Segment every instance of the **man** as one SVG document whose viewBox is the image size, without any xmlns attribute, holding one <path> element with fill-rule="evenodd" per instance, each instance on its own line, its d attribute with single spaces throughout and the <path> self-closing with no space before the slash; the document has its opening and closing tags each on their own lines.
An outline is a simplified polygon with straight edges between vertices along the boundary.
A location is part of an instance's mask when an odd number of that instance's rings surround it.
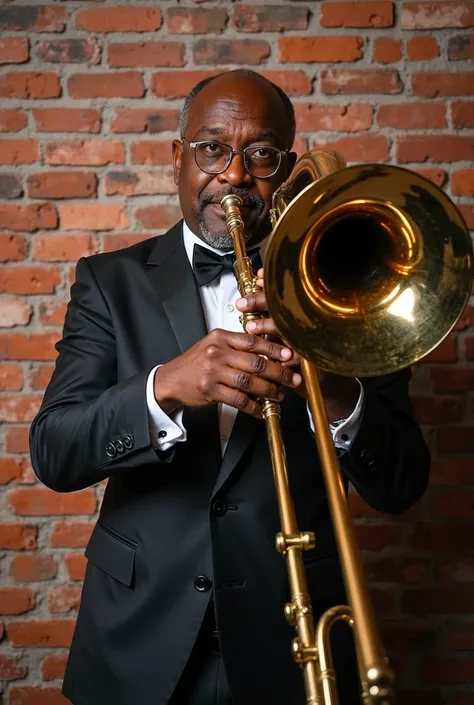
<svg viewBox="0 0 474 705">
<path fill-rule="evenodd" d="M 173 142 L 175 176 L 184 220 L 164 235 L 124 250 L 79 261 L 55 372 L 31 431 L 32 462 L 40 480 L 56 491 L 73 491 L 109 478 L 100 515 L 87 549 L 88 563 L 81 606 L 64 684 L 64 694 L 76 705 L 229 705 L 301 705 L 305 702 L 301 675 L 290 654 L 292 633 L 283 616 L 283 607 L 289 596 L 285 562 L 273 547 L 279 521 L 265 431 L 255 399 L 265 396 L 282 401 L 282 424 L 299 526 L 316 532 L 318 547 L 304 555 L 315 618 L 330 605 L 345 601 L 333 534 L 297 358 L 285 346 L 240 331 L 239 311 L 265 309 L 264 293 L 240 302 L 226 254 L 232 249 L 219 201 L 230 192 L 242 195 L 249 251 L 258 250 L 270 230 L 268 215 L 273 191 L 287 178 L 293 165 L 294 112 L 286 95 L 258 74 L 235 70 L 199 84 L 188 97 L 183 112 L 180 141 Z M 395 513 L 408 509 L 424 492 L 429 472 L 429 454 L 413 417 L 408 395 L 409 371 L 363 382 L 327 375 L 322 378 L 325 401 L 345 476 L 374 508 Z M 351 644 L 343 628 L 334 634 L 342 704 L 359 702 Z"/>
</svg>

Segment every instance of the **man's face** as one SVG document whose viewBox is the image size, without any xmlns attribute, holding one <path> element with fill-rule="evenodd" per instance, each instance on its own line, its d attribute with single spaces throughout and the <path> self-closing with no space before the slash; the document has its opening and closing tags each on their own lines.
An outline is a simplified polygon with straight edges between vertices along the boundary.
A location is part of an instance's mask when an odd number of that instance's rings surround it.
<svg viewBox="0 0 474 705">
<path fill-rule="evenodd" d="M 239 194 L 244 200 L 243 216 L 248 244 L 256 244 L 270 232 L 269 213 L 273 191 L 288 177 L 294 162 L 294 155 L 282 155 L 280 167 L 274 175 L 265 179 L 255 178 L 244 168 L 243 154 L 235 154 L 230 164 L 225 171 L 219 174 L 207 174 L 197 166 L 193 148 L 186 142 L 175 140 L 173 144 L 174 171 L 184 220 L 193 232 L 210 245 L 220 249 L 233 249 L 232 240 L 227 232 L 223 210 L 219 204 L 222 198 L 230 193 Z M 271 85 L 255 77 L 229 75 L 218 78 L 208 85 L 197 95 L 192 104 L 185 136 L 189 141 L 214 141 L 229 145 L 235 150 L 242 150 L 249 146 L 270 146 L 285 150 L 290 148 L 288 118 L 280 98 Z"/>
</svg>

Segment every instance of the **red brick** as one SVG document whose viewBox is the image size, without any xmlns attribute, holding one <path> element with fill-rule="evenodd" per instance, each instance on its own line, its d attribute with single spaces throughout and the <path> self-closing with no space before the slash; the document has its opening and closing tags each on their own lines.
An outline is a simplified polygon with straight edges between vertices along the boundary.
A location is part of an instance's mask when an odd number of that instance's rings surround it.
<svg viewBox="0 0 474 705">
<path fill-rule="evenodd" d="M 19 110 L 11 109 L 0 109 L 0 132 L 19 132 L 27 126 L 27 116 Z"/>
<path fill-rule="evenodd" d="M 74 230 L 78 229 L 94 231 L 104 230 L 121 229 L 127 228 L 129 224 L 129 220 L 124 208 L 121 204 L 82 204 L 70 203 L 59 206 L 61 227 L 66 230 Z"/>
<path fill-rule="evenodd" d="M 84 578 L 87 562 L 86 558 L 82 555 L 73 553 L 65 556 L 65 563 L 68 574 L 70 580 L 75 581 L 82 581 Z"/>
<path fill-rule="evenodd" d="M 449 427 L 437 429 L 436 447 L 438 452 L 441 454 L 474 453 L 474 435 L 471 427 Z M 464 501 L 474 500 L 470 497 L 464 496 Z"/>
<path fill-rule="evenodd" d="M 453 393 L 451 394 L 474 391 L 474 367 L 458 367 L 432 367 L 430 370 L 430 375 L 433 382 L 433 391 L 438 394 Z"/>
<path fill-rule="evenodd" d="M 433 59 L 439 57 L 440 51 L 438 43 L 434 36 L 428 35 L 422 36 L 415 36 L 406 41 L 406 53 L 409 61 L 420 61 Z"/>
<path fill-rule="evenodd" d="M 419 653 L 433 647 L 436 640 L 436 631 L 425 624 L 403 621 L 385 620 L 380 623 L 380 631 L 382 639 L 388 650 L 408 650 Z M 407 705 L 407 701 L 404 697 L 402 702 Z M 417 705 L 421 705 L 420 701 L 416 701 Z M 434 702 L 430 699 L 430 705 Z"/>
<path fill-rule="evenodd" d="M 463 557 L 445 559 L 438 562 L 437 569 L 437 579 L 449 583 L 474 583 L 474 557 L 462 556 Z"/>
<path fill-rule="evenodd" d="M 56 229 L 58 221 L 56 208 L 52 204 L 24 205 L 0 204 L 0 221 L 4 227 L 10 230 L 19 230 L 31 232 L 41 229 Z"/>
<path fill-rule="evenodd" d="M 429 683 L 448 684 L 472 684 L 474 671 L 474 657 L 466 658 L 448 658 L 445 654 L 442 657 L 432 656 L 426 658 L 422 665 L 421 674 L 425 681 Z"/>
<path fill-rule="evenodd" d="M 7 496 L 8 504 L 15 513 L 24 516 L 47 516 L 68 514 L 73 515 L 79 514 L 88 515 L 93 515 L 97 507 L 96 497 L 92 488 L 72 493 L 58 493 L 46 488 L 24 488 L 11 490 Z"/>
<path fill-rule="evenodd" d="M 54 614 L 65 613 L 78 610 L 80 602 L 82 587 L 82 585 L 74 584 L 65 584 L 58 587 L 51 589 L 48 594 L 48 605 L 50 613 Z"/>
<path fill-rule="evenodd" d="M 99 46 L 96 41 L 89 39 L 55 39 L 41 43 L 37 52 L 38 56 L 43 62 L 62 63 L 80 63 L 99 64 L 101 55 Z"/>
<path fill-rule="evenodd" d="M 402 4 L 401 21 L 401 25 L 403 29 L 411 30 L 428 29 L 459 28 L 474 25 L 474 8 L 473 3 L 469 0 L 458 2 L 454 0 L 441 0 L 443 1 L 421 2 L 406 2 Z"/>
<path fill-rule="evenodd" d="M 402 613 L 423 615 L 438 614 L 465 614 L 474 612 L 474 593 L 471 587 L 465 589 L 462 587 L 457 586 L 455 587 L 426 587 L 406 590 L 402 595 L 401 604 Z"/>
<path fill-rule="evenodd" d="M 445 492 L 439 491 L 433 498 L 433 515 L 437 517 L 450 518 L 455 518 L 474 517 L 474 493 L 466 491 L 455 491 Z M 464 452 L 473 452 L 468 449 Z M 448 429 L 440 429 L 441 431 Z M 469 429 L 462 429 L 463 431 Z"/>
<path fill-rule="evenodd" d="M 413 171 L 423 176 L 436 185 L 442 187 L 446 183 L 447 177 L 446 173 L 443 169 L 431 168 L 414 168 Z"/>
<path fill-rule="evenodd" d="M 289 7 L 274 5 L 252 6 L 254 5 L 239 4 L 234 7 L 232 15 L 232 25 L 237 31 L 248 32 L 274 31 L 295 30 L 304 30 L 308 28 L 309 12 L 307 7 Z M 225 28 L 225 21 L 221 28 Z"/>
<path fill-rule="evenodd" d="M 474 650 L 474 624 L 462 623 L 455 623 L 446 626 L 444 630 L 444 644 L 447 649 L 462 650 Z"/>
<path fill-rule="evenodd" d="M 173 179 L 173 170 L 169 167 L 165 167 L 155 171 L 145 171 L 135 172 L 129 171 L 115 172 L 117 171 L 109 172 L 106 176 L 105 186 L 107 195 L 126 195 L 169 194 L 176 193 L 177 189 Z"/>
<path fill-rule="evenodd" d="M 454 362 L 458 360 L 457 339 L 454 335 L 451 335 L 446 338 L 430 353 L 419 362 L 423 364 L 437 362 Z"/>
<path fill-rule="evenodd" d="M 129 109 L 116 109 L 116 116 L 111 124 L 111 131 L 117 133 L 145 133 L 154 134 L 165 131 L 174 131 L 178 128 L 179 111 L 176 109 Z"/>
<path fill-rule="evenodd" d="M 108 46 L 108 62 L 110 66 L 117 67 L 181 67 L 185 65 L 185 49 L 184 44 L 177 42 L 162 42 L 122 43 L 113 43 Z"/>
<path fill-rule="evenodd" d="M 380 28 L 393 26 L 394 18 L 393 3 L 385 0 L 368 1 L 366 0 L 359 0 L 356 2 L 324 2 L 321 6 L 321 15 L 320 22 L 322 27 L 357 27 Z"/>
<path fill-rule="evenodd" d="M 305 131 L 336 130 L 340 131 L 355 132 L 368 129 L 372 125 L 373 106 L 369 104 L 356 103 L 351 105 L 330 105 L 318 103 L 297 103 L 295 106 L 295 112 L 298 132 Z"/>
<path fill-rule="evenodd" d="M 412 75 L 412 91 L 414 95 L 430 98 L 446 96 L 451 96 L 474 95 L 474 71 L 472 72 L 460 72 L 456 73 L 444 72 L 425 72 Z"/>
<path fill-rule="evenodd" d="M 19 523 L 4 522 L 0 524 L 0 549 L 15 550 L 35 549 L 37 545 L 36 540 L 36 526 Z"/>
<path fill-rule="evenodd" d="M 169 99 L 186 97 L 193 87 L 202 80 L 211 76 L 219 74 L 222 70 L 216 69 L 217 70 L 202 71 L 170 72 L 171 71 L 159 72 L 152 75 L 151 88 L 154 95 Z"/>
<path fill-rule="evenodd" d="M 469 160 L 474 158 L 474 138 L 455 135 L 444 135 L 440 136 L 426 135 L 413 135 L 404 137 L 398 137 L 397 142 L 397 159 L 399 163 L 416 162 L 448 162 Z"/>
<path fill-rule="evenodd" d="M 50 539 L 50 545 L 53 547 L 60 547 L 81 548 L 86 547 L 95 524 L 88 522 L 75 522 L 61 521 L 54 524 Z"/>
<path fill-rule="evenodd" d="M 4 615 L 14 615 L 23 614 L 33 609 L 35 605 L 35 593 L 29 588 L 23 587 L 2 587 L 0 590 L 0 612 Z"/>
<path fill-rule="evenodd" d="M 0 142 L 0 164 L 14 165 L 23 164 L 28 164 L 33 163 L 39 160 L 39 153 L 37 140 L 32 139 L 2 139 Z"/>
<path fill-rule="evenodd" d="M 13 556 L 10 567 L 10 574 L 16 582 L 30 582 L 48 580 L 55 577 L 57 573 L 57 564 L 53 557 L 40 554 L 24 554 Z"/>
<path fill-rule="evenodd" d="M 104 98 L 143 98 L 145 90 L 143 79 L 140 73 L 136 71 L 125 71 L 118 73 L 99 73 L 75 74 L 68 79 L 68 89 L 70 97 L 79 99 L 103 97 Z"/>
<path fill-rule="evenodd" d="M 459 209 L 469 230 L 474 230 L 474 206 L 466 204 L 458 204 Z"/>
<path fill-rule="evenodd" d="M 12 395 L 0 397 L 0 410 L 4 421 L 9 422 L 18 423 L 31 422 L 38 411 L 41 403 L 42 397 L 38 395 Z"/>
<path fill-rule="evenodd" d="M 25 465 L 25 460 L 22 458 L 0 457 L 0 485 L 5 485 L 14 480 L 18 480 L 21 476 Z"/>
<path fill-rule="evenodd" d="M 398 558 L 393 557 L 374 560 L 369 560 L 364 562 L 365 571 L 368 582 L 388 582 L 400 584 L 419 584 L 425 582 L 430 574 L 430 562 L 426 560 Z"/>
<path fill-rule="evenodd" d="M 6 359 L 21 360 L 54 360 L 56 356 L 54 346 L 57 341 L 58 337 L 57 333 L 37 333 L 33 334 L 13 333 L 9 333 L 4 336 L 4 345 L 5 351 L 4 356 Z M 36 403 L 37 397 L 33 397 L 33 402 Z M 25 403 L 28 398 L 25 396 Z M 21 395 L 18 399 L 22 399 Z M 10 419 L 14 421 L 17 419 Z"/>
<path fill-rule="evenodd" d="M 56 654 L 50 654 L 43 659 L 42 668 L 42 677 L 44 681 L 63 679 L 68 657 L 67 653 L 58 653 Z"/>
<path fill-rule="evenodd" d="M 4 655 L 0 655 L 0 679 L 4 681 L 12 681 L 22 679 L 28 674 L 28 668 L 26 665 L 22 665 L 20 661 L 20 657 L 11 657 Z"/>
<path fill-rule="evenodd" d="M 468 60 L 474 58 L 474 34 L 466 34 L 464 35 L 458 35 L 449 39 L 448 48 L 448 57 L 451 61 Z"/>
<path fill-rule="evenodd" d="M 29 429 L 26 427 L 10 427 L 7 431 L 5 440 L 7 453 L 29 453 Z M 2 526 L 0 523 L 0 535 L 2 531 Z M 0 545 L 1 547 L 1 540 Z"/>
<path fill-rule="evenodd" d="M 208 64 L 221 66 L 222 64 L 251 65 L 260 65 L 270 56 L 271 50 L 270 46 L 268 42 L 260 39 L 245 39 L 239 40 L 217 39 L 200 39 L 194 43 L 193 50 L 194 64 L 199 65 Z"/>
<path fill-rule="evenodd" d="M 56 165 L 95 166 L 103 166 L 112 163 L 124 163 L 125 159 L 125 152 L 123 143 L 116 141 L 94 140 L 74 140 L 70 141 L 56 141 L 45 144 L 45 160 L 47 164 Z"/>
<path fill-rule="evenodd" d="M 96 109 L 80 108 L 51 108 L 47 109 L 33 109 L 33 114 L 38 132 L 75 132 L 96 133 L 100 132 L 101 126 L 101 120 L 100 111 Z"/>
<path fill-rule="evenodd" d="M 54 365 L 44 364 L 40 365 L 33 365 L 28 373 L 28 377 L 31 389 L 36 390 L 44 390 L 47 386 L 51 378 L 52 374 L 54 370 Z"/>
<path fill-rule="evenodd" d="M 416 103 L 406 103 L 388 104 L 380 105 L 377 116 L 377 122 L 380 127 L 392 127 L 404 129 L 436 129 L 446 127 L 446 105 L 439 103 Z"/>
<path fill-rule="evenodd" d="M 474 102 L 466 101 L 460 102 L 451 102 L 451 113 L 453 125 L 456 128 L 469 128 L 474 127 Z"/>
<path fill-rule="evenodd" d="M 20 38 L 14 37 L 6 37 L 4 38 L 0 38 L 0 64 L 15 63 L 23 63 L 29 60 L 29 45 L 28 40 L 25 36 Z"/>
<path fill-rule="evenodd" d="M 53 267 L 36 266 L 22 267 L 11 266 L 9 267 L 3 267 L 0 277 L 0 292 L 5 292 L 11 294 L 31 294 L 54 293 L 56 288 L 61 282 L 61 274 L 57 268 Z"/>
<path fill-rule="evenodd" d="M 227 22 L 227 13 L 225 9 L 216 7 L 211 9 L 201 8 L 169 8 L 166 12 L 166 25 L 168 34 L 193 34 L 220 33 L 225 29 Z"/>
<path fill-rule="evenodd" d="M 9 705 L 70 705 L 70 701 L 63 696 L 59 687 L 55 688 L 44 688 L 33 686 L 19 686 L 10 688 L 10 698 Z"/>
<path fill-rule="evenodd" d="M 61 326 L 63 325 L 67 306 L 66 302 L 48 301 L 43 299 L 39 307 L 40 322 L 44 325 Z"/>
<path fill-rule="evenodd" d="M 32 198 L 55 198 L 59 199 L 68 198 L 89 198 L 97 196 L 97 178 L 95 173 L 67 172 L 41 172 L 41 173 L 30 175 L 27 180 L 28 190 L 28 195 Z"/>
<path fill-rule="evenodd" d="M 373 57 L 376 62 L 382 64 L 388 64 L 400 61 L 402 54 L 402 44 L 401 40 L 389 38 L 390 37 L 379 37 L 374 40 Z"/>
<path fill-rule="evenodd" d="M 474 169 L 463 169 L 453 172 L 451 179 L 451 191 L 453 195 L 470 197 L 474 196 Z"/>
<path fill-rule="evenodd" d="M 64 31 L 67 17 L 67 10 L 63 8 L 47 5 L 42 6 L 33 4 L 27 5 L 23 5 L 19 7 L 12 5 L 9 7 L 3 7 L 0 11 L 0 30 L 13 31 L 42 32 L 60 32 Z"/>
<path fill-rule="evenodd" d="M 310 95 L 312 91 L 312 79 L 302 71 L 296 70 L 269 71 L 261 70 L 259 73 L 280 87 L 289 95 Z"/>
<path fill-rule="evenodd" d="M 131 148 L 131 160 L 133 164 L 162 165 L 172 164 L 172 156 L 171 147 L 169 141 L 141 141 L 132 143 Z"/>
<path fill-rule="evenodd" d="M 103 251 L 106 252 L 116 251 L 118 249 L 122 249 L 146 240 L 150 237 L 150 233 L 111 233 L 113 234 L 104 233 L 102 238 L 103 242 Z"/>
<path fill-rule="evenodd" d="M 27 255 L 27 246 L 25 238 L 21 235 L 5 234 L 0 234 L 0 261 L 21 261 L 25 259 Z"/>
<path fill-rule="evenodd" d="M 2 305 L 0 308 L 0 327 L 9 328 L 16 326 L 24 326 L 29 323 L 32 313 L 32 307 L 24 299 L 14 298 L 7 298 L 3 297 Z"/>
<path fill-rule="evenodd" d="M 54 73 L 43 73 L 30 71 L 32 72 L 16 72 L 3 74 L 0 78 L 0 97 L 5 98 L 38 99 L 51 98 L 57 98 L 61 96 L 61 88 L 58 76 Z"/>
<path fill-rule="evenodd" d="M 102 8 L 91 8 L 79 10 L 75 15 L 75 23 L 77 28 L 87 31 L 104 33 L 119 32 L 153 32 L 160 28 L 162 21 L 162 17 L 160 9 L 151 7 L 138 7 L 140 6 L 128 7 L 124 6 L 118 7 L 113 7 L 109 6 Z"/>
<path fill-rule="evenodd" d="M 408 537 L 408 543 L 417 550 L 434 552 L 460 550 L 469 550 L 474 548 L 474 533 L 468 524 L 428 523 L 420 523 L 413 527 L 413 532 Z"/>
<path fill-rule="evenodd" d="M 13 646 L 63 647 L 68 647 L 70 644 L 75 622 L 71 619 L 59 619 L 57 620 L 19 621 L 12 622 L 7 625 L 7 635 Z"/>
<path fill-rule="evenodd" d="M 321 92 L 329 94 L 396 94 L 401 92 L 403 87 L 398 72 L 391 69 L 329 69 L 321 71 Z"/>
<path fill-rule="evenodd" d="M 430 397 L 413 397 L 413 400 L 417 421 L 422 424 L 432 425 L 444 423 L 450 423 L 462 420 L 464 413 L 464 405 L 463 400 L 456 396 Z"/>
<path fill-rule="evenodd" d="M 363 57 L 364 38 L 359 36 L 348 36 L 344 37 L 336 36 L 315 36 L 313 37 L 284 37 L 279 40 L 280 61 L 283 63 L 294 62 L 300 63 L 327 62 L 341 62 L 356 61 Z"/>
<path fill-rule="evenodd" d="M 400 527 L 392 524 L 357 524 L 355 527 L 357 539 L 362 550 L 378 551 L 390 546 L 395 546 L 400 544 L 401 538 Z"/>
<path fill-rule="evenodd" d="M 385 136 L 373 133 L 368 133 L 355 136 L 342 137 L 338 140 L 329 142 L 315 141 L 313 147 L 329 147 L 340 152 L 347 162 L 355 162 L 360 163 L 369 162 L 381 162 L 389 160 L 389 141 Z"/>
<path fill-rule="evenodd" d="M 147 229 L 158 230 L 166 230 L 168 229 L 178 222 L 181 217 L 181 212 L 178 206 L 159 205 L 136 210 L 136 219 L 140 226 Z"/>
<path fill-rule="evenodd" d="M 65 235 L 55 234 L 53 235 L 39 235 L 34 238 L 32 252 L 36 260 L 41 261 L 72 261 L 76 262 L 80 257 L 87 256 L 95 253 L 97 249 L 97 241 L 94 236 L 86 234 L 75 234 Z"/>
<path fill-rule="evenodd" d="M 375 611 L 377 615 L 387 614 L 393 611 L 393 596 L 388 589 L 377 588 L 370 586 L 369 588 L 369 592 Z"/>
<path fill-rule="evenodd" d="M 23 384 L 23 371 L 20 365 L 6 363 L 0 362 L 0 391 L 21 391 Z M 3 461 L 0 458 L 0 463 Z"/>
<path fill-rule="evenodd" d="M 472 693 L 466 692 L 457 692 L 453 694 L 452 705 L 472 705 Z"/>
</svg>

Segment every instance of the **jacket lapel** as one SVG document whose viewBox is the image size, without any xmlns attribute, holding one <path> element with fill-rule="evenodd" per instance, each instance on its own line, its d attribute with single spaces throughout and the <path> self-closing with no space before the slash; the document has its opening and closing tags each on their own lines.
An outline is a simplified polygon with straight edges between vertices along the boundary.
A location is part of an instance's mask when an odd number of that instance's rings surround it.
<svg viewBox="0 0 474 705">
<path fill-rule="evenodd" d="M 259 430 L 263 429 L 265 422 L 238 411 L 234 424 L 222 461 L 220 472 L 213 490 L 213 495 L 218 492 L 234 470 Z"/>
<path fill-rule="evenodd" d="M 147 262 L 149 269 L 148 275 L 166 314 L 177 342 L 176 356 L 185 352 L 197 342 L 207 335 L 207 328 L 199 291 L 183 242 L 181 221 L 166 234 L 158 237 L 154 248 Z M 218 424 L 217 406 L 185 408 L 183 422 L 186 428 L 192 426 L 201 436 L 205 435 L 206 447 L 220 456 L 220 442 Z"/>
</svg>

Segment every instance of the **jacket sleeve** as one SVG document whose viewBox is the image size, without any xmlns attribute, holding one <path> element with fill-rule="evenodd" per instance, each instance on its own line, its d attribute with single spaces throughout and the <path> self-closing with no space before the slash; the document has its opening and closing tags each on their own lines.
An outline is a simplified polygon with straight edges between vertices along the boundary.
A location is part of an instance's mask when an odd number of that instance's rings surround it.
<svg viewBox="0 0 474 705">
<path fill-rule="evenodd" d="M 410 368 L 383 377 L 362 379 L 364 397 L 360 427 L 348 450 L 340 452 L 340 462 L 344 474 L 365 501 L 373 508 L 379 511 L 396 514 L 405 511 L 421 498 L 427 487 L 430 469 L 430 454 L 420 428 L 415 419 L 409 394 Z"/>
<path fill-rule="evenodd" d="M 117 382 L 117 349 L 110 311 L 86 259 L 81 259 L 77 266 L 75 283 L 71 290 L 71 299 L 68 305 L 62 338 L 56 346 L 58 356 L 54 373 L 45 393 L 41 407 L 30 428 L 30 449 L 33 468 L 38 478 L 48 487 L 59 492 L 75 491 L 94 484 L 117 472 L 140 466 L 155 465 L 159 462 L 170 462 L 171 454 L 161 455 L 153 450 L 150 437 L 146 393 L 148 370 L 121 381 Z"/>
</svg>

